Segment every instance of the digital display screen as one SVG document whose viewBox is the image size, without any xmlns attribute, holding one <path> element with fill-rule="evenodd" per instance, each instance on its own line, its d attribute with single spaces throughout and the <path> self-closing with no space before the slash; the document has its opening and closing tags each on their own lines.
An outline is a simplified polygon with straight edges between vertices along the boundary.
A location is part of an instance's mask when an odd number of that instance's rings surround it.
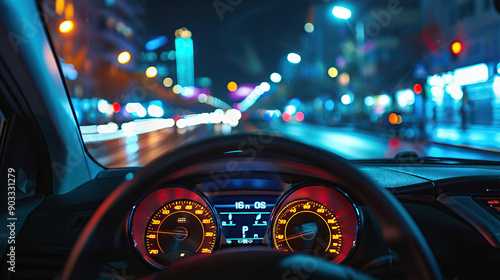
<svg viewBox="0 0 500 280">
<path fill-rule="evenodd" d="M 262 241 L 267 232 L 271 212 L 279 196 L 267 195 L 261 196 L 224 196 L 210 197 L 220 218 L 223 233 L 226 238 L 227 244 L 262 244 Z"/>
</svg>

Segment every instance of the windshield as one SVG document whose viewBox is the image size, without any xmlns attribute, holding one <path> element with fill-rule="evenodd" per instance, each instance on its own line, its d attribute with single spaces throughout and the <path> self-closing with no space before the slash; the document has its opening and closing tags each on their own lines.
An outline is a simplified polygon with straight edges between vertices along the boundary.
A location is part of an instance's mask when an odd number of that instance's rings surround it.
<svg viewBox="0 0 500 280">
<path fill-rule="evenodd" d="M 375 1 L 288 1 L 200 0 L 168 1 L 98 0 L 92 1 L 54 0 L 40 3 L 58 56 L 86 147 L 98 162 L 109 167 L 140 166 L 183 143 L 211 136 L 254 131 L 267 131 L 326 149 L 349 159 L 368 159 L 391 158 L 403 151 L 415 151 L 419 156 L 500 160 L 500 66 L 499 15 L 492 1 L 379 0 Z"/>
</svg>

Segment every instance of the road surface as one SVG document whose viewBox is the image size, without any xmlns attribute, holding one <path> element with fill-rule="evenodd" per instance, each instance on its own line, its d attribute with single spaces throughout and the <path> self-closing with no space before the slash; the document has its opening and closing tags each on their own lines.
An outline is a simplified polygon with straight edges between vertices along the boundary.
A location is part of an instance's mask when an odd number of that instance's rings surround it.
<svg viewBox="0 0 500 280">
<path fill-rule="evenodd" d="M 215 135 L 263 130 L 272 130 L 277 133 L 301 142 L 328 150 L 348 159 L 369 159 L 393 157 L 400 151 L 414 151 L 421 156 L 461 158 L 489 160 L 500 160 L 500 152 L 498 155 L 492 152 L 484 152 L 446 145 L 436 144 L 423 141 L 416 142 L 360 131 L 353 128 L 342 128 L 319 126 L 303 123 L 276 123 L 272 125 L 264 123 L 252 123 L 248 121 L 242 121 L 237 127 L 231 128 L 227 125 L 202 125 L 181 129 L 173 127 L 129 137 L 87 144 L 87 148 L 96 160 L 105 166 L 110 167 L 142 166 L 164 153 L 186 142 Z"/>
</svg>

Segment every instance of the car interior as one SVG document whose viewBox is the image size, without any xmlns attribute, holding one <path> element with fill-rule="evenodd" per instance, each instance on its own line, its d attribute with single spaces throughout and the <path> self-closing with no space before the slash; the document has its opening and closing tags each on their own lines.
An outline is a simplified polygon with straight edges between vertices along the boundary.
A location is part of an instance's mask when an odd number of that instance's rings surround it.
<svg viewBox="0 0 500 280">
<path fill-rule="evenodd" d="M 2 175 L 2 227 L 0 251 L 2 256 L 0 279 L 361 279 L 498 279 L 500 274 L 500 164 L 496 160 L 425 157 L 412 152 L 400 152 L 395 156 L 382 159 L 351 159 L 270 130 L 248 131 L 218 135 L 186 142 L 172 149 L 160 148 L 158 154 L 143 166 L 106 167 L 96 160 L 84 140 L 78 119 L 48 25 L 43 21 L 43 2 L 0 0 L 0 168 Z M 497 156 L 498 151 L 485 151 L 488 155 Z"/>
</svg>

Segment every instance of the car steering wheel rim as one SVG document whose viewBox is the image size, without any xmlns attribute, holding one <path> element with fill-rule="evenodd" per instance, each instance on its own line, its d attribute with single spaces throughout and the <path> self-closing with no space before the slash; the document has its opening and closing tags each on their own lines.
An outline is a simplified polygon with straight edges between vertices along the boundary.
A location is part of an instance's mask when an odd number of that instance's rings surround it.
<svg viewBox="0 0 500 280">
<path fill-rule="evenodd" d="M 293 153 L 294 157 L 314 165 L 335 176 L 343 187 L 371 209 L 380 224 L 383 237 L 392 250 L 398 253 L 402 263 L 410 279 L 442 279 L 439 267 L 435 258 L 421 231 L 399 201 L 387 189 L 379 188 L 365 175 L 345 159 L 339 156 L 321 149 L 271 134 L 236 134 L 234 135 L 208 138 L 199 142 L 187 144 L 161 156 L 145 166 L 131 180 L 123 182 L 100 206 L 89 221 L 79 237 L 71 253 L 63 271 L 62 279 L 91 279 L 98 275 L 99 265 L 104 263 L 104 252 L 109 252 L 121 245 L 116 238 L 117 234 L 123 223 L 123 219 L 146 190 L 164 183 L 166 172 L 171 174 L 188 166 L 193 162 L 203 158 L 220 155 L 224 153 L 238 150 L 254 156 L 257 151 L 262 151 L 280 154 L 288 154 Z"/>
</svg>

